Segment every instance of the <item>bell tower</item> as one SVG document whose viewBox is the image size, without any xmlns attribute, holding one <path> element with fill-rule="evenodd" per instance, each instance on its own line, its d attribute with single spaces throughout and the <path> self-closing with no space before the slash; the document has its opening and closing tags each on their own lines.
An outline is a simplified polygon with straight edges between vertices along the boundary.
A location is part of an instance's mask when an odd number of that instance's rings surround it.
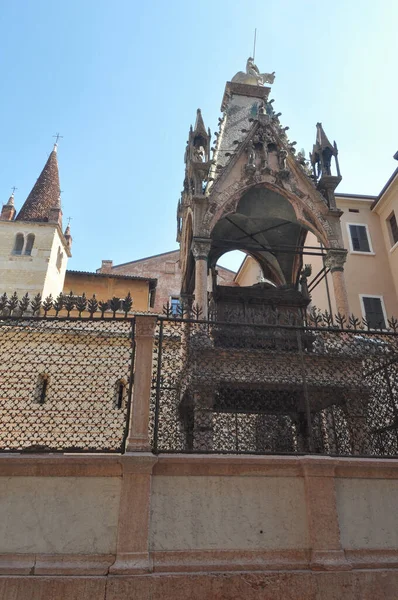
<svg viewBox="0 0 398 600">
<path fill-rule="evenodd" d="M 55 297 L 62 291 L 68 259 L 71 255 L 71 237 L 69 229 L 64 235 L 62 228 L 62 215 L 57 154 L 57 144 L 55 144 L 42 171 L 22 207 L 17 214 L 14 205 L 14 194 L 3 207 L 0 216 L 0 294 L 12 295 L 16 291 L 19 297 L 27 293 L 31 297 L 39 293 L 44 298 L 51 295 Z"/>
</svg>

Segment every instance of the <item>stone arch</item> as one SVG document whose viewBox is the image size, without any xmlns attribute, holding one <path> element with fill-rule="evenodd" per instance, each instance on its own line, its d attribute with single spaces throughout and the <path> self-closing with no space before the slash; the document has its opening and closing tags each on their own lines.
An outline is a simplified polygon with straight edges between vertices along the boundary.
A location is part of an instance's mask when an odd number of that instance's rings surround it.
<svg viewBox="0 0 398 600">
<path fill-rule="evenodd" d="M 203 237 L 209 237 L 217 222 L 226 215 L 234 213 L 242 196 L 252 188 L 261 187 L 277 193 L 287 199 L 291 204 L 296 215 L 297 222 L 320 238 L 325 248 L 338 248 L 342 246 L 341 232 L 328 221 L 328 208 L 323 201 L 315 196 L 318 192 L 314 191 L 314 197 L 306 196 L 301 197 L 281 186 L 269 181 L 269 177 L 265 177 L 249 183 L 236 182 L 215 196 L 216 200 L 211 200 L 203 221 Z"/>
</svg>

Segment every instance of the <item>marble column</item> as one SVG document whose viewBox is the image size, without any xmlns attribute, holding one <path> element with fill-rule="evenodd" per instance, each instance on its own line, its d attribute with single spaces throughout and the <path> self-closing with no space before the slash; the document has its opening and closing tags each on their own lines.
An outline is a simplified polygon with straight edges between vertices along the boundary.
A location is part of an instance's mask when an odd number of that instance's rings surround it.
<svg viewBox="0 0 398 600">
<path fill-rule="evenodd" d="M 156 316 L 137 316 L 135 327 L 135 340 L 136 348 L 135 361 L 134 384 L 128 436 L 126 448 L 127 452 L 142 451 L 149 451 L 150 447 L 149 434 L 148 436 L 149 422 L 150 402 L 152 379 L 152 367 L 154 336 L 157 318 Z"/>
<path fill-rule="evenodd" d="M 201 310 L 201 319 L 207 320 L 208 316 L 208 295 L 207 286 L 208 264 L 208 257 L 211 245 L 211 240 L 202 238 L 194 238 L 191 248 L 195 259 L 195 304 L 197 304 Z"/>
<path fill-rule="evenodd" d="M 348 297 L 344 275 L 344 265 L 347 255 L 347 251 L 343 249 L 328 249 L 325 261 L 325 266 L 330 269 L 331 273 L 336 304 L 337 312 L 344 315 L 348 318 L 350 314 L 349 308 Z"/>
</svg>

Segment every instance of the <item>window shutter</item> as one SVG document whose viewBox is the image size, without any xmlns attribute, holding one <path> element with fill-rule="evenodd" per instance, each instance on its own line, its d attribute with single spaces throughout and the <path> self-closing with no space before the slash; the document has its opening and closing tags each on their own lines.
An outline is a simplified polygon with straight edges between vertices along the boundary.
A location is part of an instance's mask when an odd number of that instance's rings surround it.
<svg viewBox="0 0 398 600">
<path fill-rule="evenodd" d="M 363 226 L 357 226 L 358 232 L 359 233 L 360 247 L 361 251 L 369 252 L 370 251 L 369 240 L 368 242 L 367 232 L 366 228 Z"/>
<path fill-rule="evenodd" d="M 389 220 L 391 232 L 394 244 L 398 242 L 398 227 L 396 217 L 394 213 L 393 213 Z"/>
<path fill-rule="evenodd" d="M 362 225 L 349 225 L 352 243 L 353 251 L 370 252 L 370 247 L 366 227 Z"/>
<path fill-rule="evenodd" d="M 386 325 L 383 312 L 381 298 L 363 297 L 363 300 L 366 318 L 369 323 L 370 328 L 385 328 Z"/>
</svg>

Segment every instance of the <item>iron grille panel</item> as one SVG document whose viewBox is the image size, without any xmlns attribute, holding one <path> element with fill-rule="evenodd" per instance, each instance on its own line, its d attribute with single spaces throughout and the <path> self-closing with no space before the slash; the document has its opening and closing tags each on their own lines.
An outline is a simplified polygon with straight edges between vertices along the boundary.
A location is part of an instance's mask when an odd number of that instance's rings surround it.
<svg viewBox="0 0 398 600">
<path fill-rule="evenodd" d="M 0 373 L 0 451 L 50 451 L 119 452 L 123 450 L 126 435 L 131 393 L 134 332 L 134 320 L 128 319 L 9 318 L 0 319 L 0 346 L 1 350 Z"/>
<path fill-rule="evenodd" d="M 183 452 L 277 454 L 311 453 L 344 456 L 398 456 L 398 336 L 396 331 L 373 331 L 338 327 L 262 325 L 195 321 L 182 319 L 159 318 L 157 327 L 153 360 L 153 378 L 151 408 L 151 433 L 154 452 Z"/>
</svg>

